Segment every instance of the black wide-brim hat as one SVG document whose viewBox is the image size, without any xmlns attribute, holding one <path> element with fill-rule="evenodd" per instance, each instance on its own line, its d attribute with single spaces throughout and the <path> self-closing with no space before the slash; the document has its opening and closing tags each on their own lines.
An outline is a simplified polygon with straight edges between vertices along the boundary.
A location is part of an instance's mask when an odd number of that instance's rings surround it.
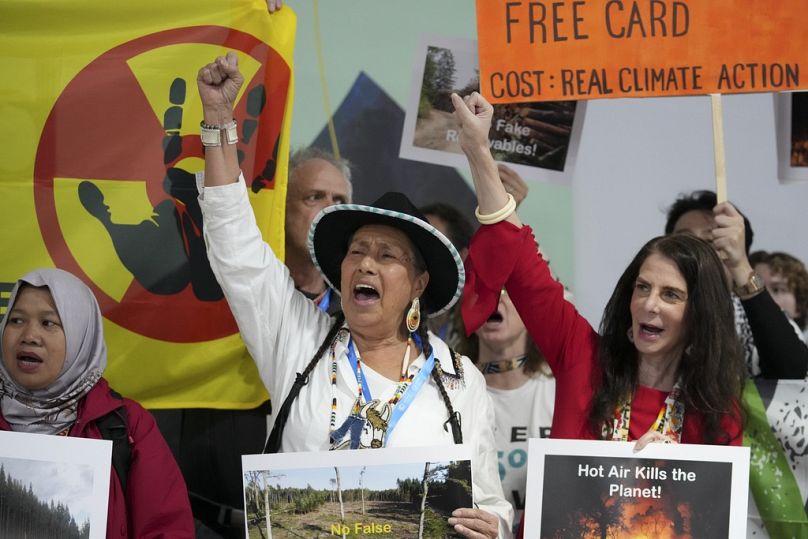
<svg viewBox="0 0 808 539">
<path fill-rule="evenodd" d="M 371 205 L 341 204 L 324 208 L 313 220 L 308 236 L 309 251 L 313 262 L 331 288 L 340 293 L 341 265 L 347 251 L 348 243 L 356 230 L 365 225 L 376 224 L 386 225 L 402 231 L 419 251 L 429 273 L 429 280 L 423 295 L 420 299 L 430 316 L 436 316 L 451 308 L 461 295 L 465 279 L 465 274 L 462 259 L 452 243 L 429 222 L 404 194 L 396 192 L 388 192 Z"/>
</svg>

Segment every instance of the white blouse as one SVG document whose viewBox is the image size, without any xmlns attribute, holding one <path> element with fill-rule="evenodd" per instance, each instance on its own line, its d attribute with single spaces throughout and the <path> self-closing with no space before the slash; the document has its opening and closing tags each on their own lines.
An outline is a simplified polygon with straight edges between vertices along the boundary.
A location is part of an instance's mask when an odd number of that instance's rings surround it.
<svg viewBox="0 0 808 539">
<path fill-rule="evenodd" d="M 273 400 L 273 408 L 278 409 L 292 387 L 296 373 L 303 371 L 326 336 L 334 320 L 296 289 L 287 269 L 263 240 L 250 205 L 243 177 L 236 183 L 214 187 L 203 187 L 203 173 L 197 177 L 209 261 L 237 322 L 242 337 Z M 430 343 L 444 374 L 443 381 L 453 407 L 461 414 L 463 441 L 473 448 L 472 472 L 474 504 L 500 518 L 500 538 L 511 537 L 512 508 L 505 499 L 499 479 L 493 429 L 494 411 L 483 377 L 468 358 L 462 357 L 459 363 L 452 359 L 448 346 L 435 335 L 430 334 Z M 357 381 L 346 354 L 348 329 L 341 331 L 332 347 L 338 371 L 336 388 L 331 385 L 332 350 L 330 346 L 320 359 L 290 410 L 281 445 L 281 451 L 316 451 L 329 449 L 330 420 L 332 393 L 337 397 L 336 428 L 344 422 L 357 398 Z M 450 445 L 454 443 L 450 428 L 443 429 L 449 413 L 432 378 L 420 391 L 387 440 L 387 447 Z M 377 394 L 379 386 L 376 378 L 373 397 L 386 401 L 394 394 L 397 383 L 389 379 L 388 387 Z M 426 361 L 421 353 L 408 369 L 410 373 L 417 373 Z"/>
</svg>

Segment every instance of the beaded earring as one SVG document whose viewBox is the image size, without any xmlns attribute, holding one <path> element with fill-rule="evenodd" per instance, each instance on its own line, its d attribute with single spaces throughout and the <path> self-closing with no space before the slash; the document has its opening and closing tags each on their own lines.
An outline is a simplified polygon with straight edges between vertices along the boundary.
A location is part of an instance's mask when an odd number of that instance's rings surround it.
<svg viewBox="0 0 808 539">
<path fill-rule="evenodd" d="M 402 363 L 401 372 L 401 381 L 405 380 L 411 354 L 411 350 L 413 345 L 413 335 L 420 344 L 416 332 L 420 324 L 420 306 L 419 297 L 414 298 L 406 316 L 406 327 L 410 334 L 407 340 L 407 346 Z"/>
<path fill-rule="evenodd" d="M 420 324 L 420 305 L 419 298 L 417 297 L 412 300 L 411 308 L 408 311 L 406 318 L 406 324 L 407 328 L 410 333 L 414 333 L 418 328 Z"/>
</svg>

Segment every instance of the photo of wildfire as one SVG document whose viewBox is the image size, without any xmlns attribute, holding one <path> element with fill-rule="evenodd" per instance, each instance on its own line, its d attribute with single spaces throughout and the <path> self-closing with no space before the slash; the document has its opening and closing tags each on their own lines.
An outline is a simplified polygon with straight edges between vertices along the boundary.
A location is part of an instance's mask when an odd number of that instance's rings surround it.
<svg viewBox="0 0 808 539">
<path fill-rule="evenodd" d="M 728 463 L 627 458 L 545 455 L 545 463 L 540 538 L 545 539 L 577 538 L 586 539 L 712 539 L 728 537 L 732 465 Z"/>
<path fill-rule="evenodd" d="M 790 94 L 792 101 L 791 114 L 792 112 L 791 125 L 791 167 L 808 167 L 808 92 L 796 92 Z"/>
</svg>

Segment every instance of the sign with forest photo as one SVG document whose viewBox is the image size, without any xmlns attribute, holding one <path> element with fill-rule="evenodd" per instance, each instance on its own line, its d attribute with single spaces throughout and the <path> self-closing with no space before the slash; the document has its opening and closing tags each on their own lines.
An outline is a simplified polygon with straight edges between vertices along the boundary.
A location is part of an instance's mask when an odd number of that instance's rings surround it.
<svg viewBox="0 0 808 539">
<path fill-rule="evenodd" d="M 112 444 L 108 441 L 47 435 L 0 431 L 0 538 L 13 538 L 103 539 L 106 534 Z"/>
<path fill-rule="evenodd" d="M 242 457 L 246 536 L 251 539 L 315 537 L 433 538 L 456 537 L 447 520 L 456 508 L 472 506 L 472 485 L 470 452 L 465 445 L 433 448 L 379 449 L 371 451 L 341 451 L 255 455 L 246 455 Z"/>
<path fill-rule="evenodd" d="M 420 40 L 412 70 L 413 77 L 401 141 L 400 157 L 440 165 L 467 168 L 468 164 L 459 144 L 459 125 L 454 118 L 454 108 L 450 97 L 453 92 L 463 96 L 480 90 L 480 81 L 477 44 L 474 40 L 423 35 Z M 571 101 L 495 105 L 489 139 L 490 150 L 496 160 L 516 170 L 524 178 L 568 184 L 571 177 L 582 128 L 585 104 Z"/>
</svg>

